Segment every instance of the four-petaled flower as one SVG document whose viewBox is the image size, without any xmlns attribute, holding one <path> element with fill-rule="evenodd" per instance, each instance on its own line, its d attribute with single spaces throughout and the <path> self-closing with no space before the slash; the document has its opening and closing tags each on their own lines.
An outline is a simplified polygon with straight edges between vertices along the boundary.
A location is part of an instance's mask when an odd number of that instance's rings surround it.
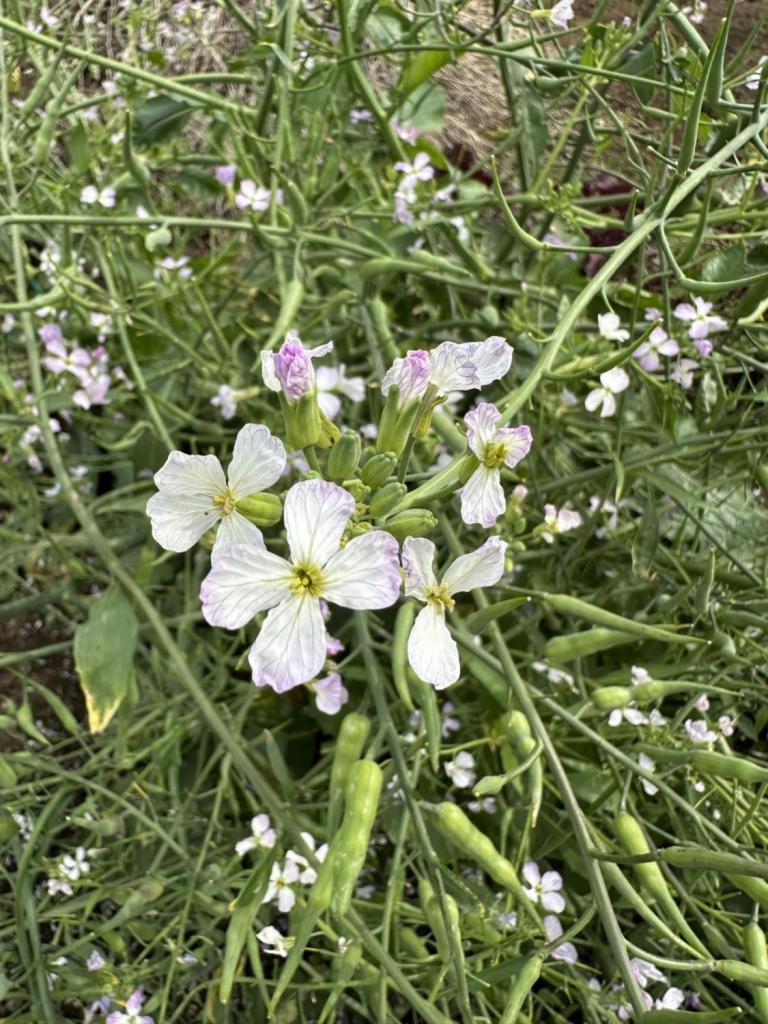
<svg viewBox="0 0 768 1024">
<path fill-rule="evenodd" d="M 567 29 L 569 23 L 574 17 L 573 0 L 557 0 L 550 12 L 550 16 L 553 24 L 558 28 Z"/>
<path fill-rule="evenodd" d="M 524 890 L 526 896 L 534 903 L 541 902 L 543 909 L 559 914 L 565 909 L 565 900 L 561 892 L 563 882 L 560 873 L 553 871 L 545 871 L 542 876 L 537 863 L 530 861 L 524 864 L 522 871 L 523 879 L 529 884 Z"/>
<path fill-rule="evenodd" d="M 316 681 L 314 685 L 316 706 L 321 712 L 331 715 L 336 715 L 349 699 L 349 693 L 343 684 L 342 679 L 338 672 L 330 672 L 327 676 Z"/>
<path fill-rule="evenodd" d="M 269 487 L 279 479 L 286 465 L 286 455 L 282 442 L 263 425 L 248 424 L 240 430 L 235 441 L 233 456 L 226 475 L 216 455 L 190 455 L 174 450 L 153 479 L 159 491 L 148 500 L 146 510 L 152 524 L 152 536 L 166 550 L 179 552 L 187 550 L 216 524 L 220 523 L 212 553 L 214 559 L 228 546 L 238 543 L 246 543 L 256 548 L 264 546 L 261 531 L 237 510 L 237 501 Z"/>
<path fill-rule="evenodd" d="M 541 531 L 542 538 L 548 543 L 553 543 L 556 536 L 579 527 L 582 521 L 579 513 L 573 510 L 564 507 L 559 509 L 553 504 L 546 504 L 544 508 L 544 523 L 545 529 Z"/>
<path fill-rule="evenodd" d="M 352 495 L 337 485 L 318 479 L 296 483 L 287 493 L 283 512 L 290 556 L 289 561 L 255 544 L 238 544 L 220 553 L 200 589 L 204 617 L 212 625 L 237 630 L 260 612 L 269 611 L 248 656 L 255 684 L 282 692 L 316 678 L 326 658 L 326 630 L 319 599 L 351 609 L 382 609 L 396 602 L 400 587 L 397 541 L 390 534 L 376 530 L 361 534 L 341 546 L 342 537 L 356 506 Z"/>
<path fill-rule="evenodd" d="M 648 339 L 644 342 L 633 352 L 633 356 L 644 370 L 650 373 L 656 372 L 662 367 L 660 356 L 671 357 L 679 354 L 679 343 L 667 334 L 663 327 L 659 326 L 653 329 Z"/>
<path fill-rule="evenodd" d="M 630 385 L 629 376 L 622 367 L 615 367 L 600 374 L 600 387 L 590 391 L 584 403 L 587 410 L 593 412 L 600 408 L 602 417 L 610 417 L 615 413 L 616 409 L 615 395 L 624 391 Z"/>
<path fill-rule="evenodd" d="M 107 209 L 113 208 L 116 204 L 116 191 L 114 187 L 109 186 L 105 187 L 100 190 L 94 185 L 88 185 L 81 190 L 80 199 L 81 203 L 88 205 L 98 204 Z"/>
<path fill-rule="evenodd" d="M 470 449 L 480 462 L 461 491 L 461 513 L 463 521 L 468 524 L 478 523 L 484 527 L 491 527 L 507 507 L 501 480 L 501 465 L 513 469 L 528 453 L 532 443 L 532 435 L 529 426 L 502 428 L 496 427 L 502 413 L 491 403 L 480 403 L 476 408 L 469 411 L 464 418 L 467 426 L 467 441 Z"/>
<path fill-rule="evenodd" d="M 241 857 L 251 850 L 261 848 L 272 849 L 276 842 L 276 832 L 271 826 L 270 817 L 262 812 L 251 819 L 251 835 L 237 842 L 235 847 L 237 855 Z"/>
<path fill-rule="evenodd" d="M 718 737 L 716 733 L 708 727 L 707 722 L 703 719 L 693 720 L 689 719 L 684 722 L 685 731 L 692 743 L 698 744 L 715 742 Z"/>
<path fill-rule="evenodd" d="M 434 545 L 429 539 L 407 537 L 403 546 L 402 560 L 405 573 L 405 595 L 426 603 L 415 620 L 408 639 L 408 660 L 417 676 L 438 689 L 444 689 L 457 681 L 460 674 L 458 648 L 447 627 L 445 619 L 446 612 L 454 609 L 454 594 L 497 584 L 503 574 L 506 543 L 500 537 L 492 536 L 478 550 L 456 558 L 443 574 L 442 581 L 438 583 L 433 567 L 436 550 Z"/>
<path fill-rule="evenodd" d="M 294 859 L 287 857 L 282 867 L 277 861 L 272 866 L 268 886 L 262 901 L 263 905 L 274 901 L 281 913 L 287 913 L 295 906 L 296 897 L 292 887 L 299 882 L 300 874 L 300 868 Z"/>
<path fill-rule="evenodd" d="M 475 760 L 472 754 L 467 751 L 459 751 L 453 760 L 444 763 L 444 768 L 451 781 L 456 787 L 461 789 L 470 788 L 474 785 L 477 777 L 475 769 Z"/>
<path fill-rule="evenodd" d="M 249 209 L 254 212 L 262 212 L 268 209 L 272 200 L 272 192 L 268 189 L 258 185 L 251 179 L 243 179 L 240 183 L 239 191 L 235 197 L 235 203 L 238 209 Z M 281 200 L 279 191 L 275 197 L 278 204 Z"/>
<path fill-rule="evenodd" d="M 402 173 L 403 177 L 398 187 L 398 192 L 402 194 L 408 203 L 413 201 L 413 194 L 419 182 L 431 180 L 434 176 L 435 171 L 431 165 L 429 155 L 423 151 L 419 151 L 412 162 L 400 161 L 395 163 L 394 168 Z"/>
<path fill-rule="evenodd" d="M 612 341 L 622 342 L 629 339 L 629 331 L 621 327 L 621 322 L 619 316 L 613 312 L 609 312 L 604 314 L 599 314 L 597 319 L 598 323 L 598 330 L 601 336 Z"/>
<path fill-rule="evenodd" d="M 272 391 L 283 393 L 289 401 L 295 401 L 316 390 L 316 377 L 311 361 L 329 353 L 333 348 L 333 341 L 311 349 L 306 348 L 296 332 L 292 331 L 286 335 L 286 339 L 277 353 L 266 351 L 261 353 L 262 373 L 265 385 Z"/>
<path fill-rule="evenodd" d="M 699 296 L 694 296 L 693 304 L 687 303 L 681 303 L 676 306 L 673 312 L 675 317 L 680 320 L 689 323 L 689 336 L 693 341 L 707 339 L 710 334 L 727 330 L 728 326 L 727 321 L 720 316 L 711 314 L 713 303 L 706 301 Z"/>
<path fill-rule="evenodd" d="M 106 1018 L 105 1024 L 154 1024 L 154 1020 L 151 1016 L 142 1014 L 141 1010 L 144 1000 L 143 994 L 141 988 L 137 988 L 128 999 L 125 1004 L 125 1011 L 113 1011 Z"/>
<path fill-rule="evenodd" d="M 511 365 L 513 350 L 503 337 L 493 336 L 482 342 L 457 343 L 449 341 L 442 343 L 429 352 L 421 350 L 412 350 L 403 357 L 396 358 L 382 380 L 381 391 L 385 396 L 394 385 L 399 388 L 399 399 L 401 404 L 415 397 L 422 397 L 431 385 L 436 398 L 445 398 L 451 391 L 464 391 L 477 389 L 503 377 Z"/>
<path fill-rule="evenodd" d="M 296 940 L 291 936 L 284 936 L 275 927 L 270 925 L 265 927 L 257 934 L 257 938 L 264 948 L 265 953 L 276 955 L 286 958 Z"/>
</svg>

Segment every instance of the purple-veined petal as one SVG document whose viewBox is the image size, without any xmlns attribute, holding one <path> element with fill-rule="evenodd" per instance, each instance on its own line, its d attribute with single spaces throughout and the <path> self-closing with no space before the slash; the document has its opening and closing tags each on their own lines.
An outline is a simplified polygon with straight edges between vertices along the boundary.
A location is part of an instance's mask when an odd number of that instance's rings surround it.
<svg viewBox="0 0 768 1024">
<path fill-rule="evenodd" d="M 355 498 L 340 486 L 320 480 L 310 480 L 295 484 L 287 493 L 284 508 L 284 522 L 293 563 L 308 564 L 323 566 L 339 549 L 341 538 L 355 507 Z"/>
<path fill-rule="evenodd" d="M 512 469 L 529 453 L 533 439 L 531 429 L 526 425 L 512 428 L 502 428 L 497 433 L 497 440 L 505 446 L 505 453 L 504 463 L 508 468 Z"/>
<path fill-rule="evenodd" d="M 491 403 L 482 402 L 466 413 L 464 420 L 467 426 L 467 442 L 470 449 L 478 459 L 483 460 L 486 445 L 495 439 L 496 426 L 501 416 L 499 410 Z"/>
<path fill-rule="evenodd" d="M 430 382 L 431 366 L 429 353 L 423 350 L 411 350 L 403 357 L 396 358 L 382 380 L 381 385 L 382 394 L 387 395 L 391 387 L 396 386 L 399 390 L 399 399 L 401 403 L 423 396 Z"/>
<path fill-rule="evenodd" d="M 232 460 L 228 468 L 227 475 L 228 485 L 236 499 L 259 491 L 263 491 L 274 484 L 281 476 L 286 466 L 286 453 L 282 442 L 271 434 L 268 428 L 262 425 L 246 424 L 238 433 L 234 446 Z"/>
<path fill-rule="evenodd" d="M 482 342 L 474 343 L 469 343 L 465 346 L 469 351 L 481 386 L 485 386 L 505 376 L 511 365 L 513 354 L 513 348 L 503 337 L 491 336 Z"/>
<path fill-rule="evenodd" d="M 392 535 L 383 531 L 371 531 L 349 541 L 345 547 L 332 556 L 325 566 L 322 593 L 326 600 L 346 608 L 357 609 L 376 609 L 388 607 L 395 603 L 400 592 L 401 582 L 398 554 L 398 543 Z"/>
<path fill-rule="evenodd" d="M 679 303 L 673 311 L 673 315 L 678 319 L 685 321 L 689 321 L 694 320 L 697 315 L 696 309 L 689 303 Z"/>
<path fill-rule="evenodd" d="M 254 683 L 260 686 L 268 686 L 280 693 L 307 682 L 319 674 L 326 658 L 325 636 L 326 632 L 318 598 L 290 596 L 267 614 L 259 635 L 250 650 L 249 657 Z"/>
<path fill-rule="evenodd" d="M 262 533 L 260 529 L 235 510 L 222 517 L 219 525 L 211 554 L 211 561 L 215 562 L 222 552 L 235 545 L 247 545 L 261 549 L 265 547 Z"/>
<path fill-rule="evenodd" d="M 187 497 L 193 495 L 205 495 L 211 498 L 224 492 L 226 488 L 226 479 L 219 460 L 213 455 L 191 455 L 172 450 L 164 464 L 154 475 L 154 482 L 158 490 Z"/>
<path fill-rule="evenodd" d="M 460 673 L 458 649 L 456 643 L 448 630 L 443 612 L 436 609 L 429 603 L 417 616 L 408 639 L 408 660 L 411 667 L 418 677 L 438 689 L 443 689 L 453 684 L 458 680 Z"/>
<path fill-rule="evenodd" d="M 486 528 L 493 526 L 497 518 L 504 513 L 506 506 L 504 491 L 500 479 L 500 471 L 496 468 L 490 469 L 480 464 L 461 490 L 461 518 L 467 525 L 478 524 Z"/>
<path fill-rule="evenodd" d="M 206 577 L 201 582 L 200 596 L 204 618 L 210 625 L 233 629 L 239 628 L 251 620 L 257 613 L 276 606 L 290 596 L 289 584 L 293 577 L 292 568 L 285 560 L 263 548 L 247 545 L 236 545 L 220 552 Z"/>
<path fill-rule="evenodd" d="M 280 392 L 282 389 L 280 382 L 275 371 L 275 354 L 271 351 L 262 351 L 261 356 L 261 367 L 263 380 L 266 387 L 275 392 Z"/>
<path fill-rule="evenodd" d="M 470 357 L 470 345 L 448 342 L 444 342 L 430 353 L 430 383 L 440 396 L 446 396 L 452 391 L 465 391 L 480 387 L 481 383 L 476 367 Z"/>
<path fill-rule="evenodd" d="M 220 520 L 221 510 L 213 504 L 212 496 L 191 493 L 186 495 L 161 491 L 150 498 L 146 506 L 146 512 L 151 521 L 152 536 L 160 546 L 169 551 L 180 552 L 188 550 L 213 526 Z"/>
<path fill-rule="evenodd" d="M 507 545 L 501 538 L 495 536 L 488 538 L 482 546 L 475 551 L 458 557 L 447 569 L 441 583 L 451 595 L 477 588 L 487 587 L 496 584 L 504 573 L 504 558 Z"/>
<path fill-rule="evenodd" d="M 404 540 L 401 559 L 405 575 L 405 596 L 410 597 L 415 597 L 425 602 L 427 590 L 436 586 L 437 582 L 433 568 L 436 549 L 434 543 L 426 538 L 417 538 L 409 537 Z"/>
</svg>

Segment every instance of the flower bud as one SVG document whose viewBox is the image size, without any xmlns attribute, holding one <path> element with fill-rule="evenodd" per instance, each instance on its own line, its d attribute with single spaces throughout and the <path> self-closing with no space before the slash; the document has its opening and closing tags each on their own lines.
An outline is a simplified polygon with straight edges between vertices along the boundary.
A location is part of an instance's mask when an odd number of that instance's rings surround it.
<svg viewBox="0 0 768 1024">
<path fill-rule="evenodd" d="M 591 699 L 594 706 L 602 710 L 611 710 L 624 707 L 629 703 L 633 696 L 631 689 L 627 687 L 617 686 L 603 686 L 591 693 Z"/>
<path fill-rule="evenodd" d="M 381 453 L 390 451 L 398 455 L 402 453 L 405 447 L 421 404 L 420 398 L 416 397 L 404 402 L 397 386 L 393 386 L 388 392 L 384 408 L 379 421 L 376 445 L 377 451 Z"/>
<path fill-rule="evenodd" d="M 406 485 L 394 481 L 387 483 L 376 492 L 371 500 L 369 507 L 369 513 L 374 518 L 378 518 L 386 515 L 395 508 L 407 492 Z"/>
<path fill-rule="evenodd" d="M 434 530 L 437 525 L 437 520 L 433 513 L 425 509 L 413 508 L 396 514 L 386 521 L 384 528 L 400 542 L 404 541 L 407 537 L 419 537 L 426 536 Z"/>
<path fill-rule="evenodd" d="M 287 400 L 282 392 L 279 396 L 286 429 L 286 443 L 289 448 L 299 449 L 320 443 L 323 434 L 322 427 L 321 415 L 316 393 L 314 391 L 293 402 Z"/>
<path fill-rule="evenodd" d="M 260 527 L 267 527 L 276 524 L 282 516 L 282 504 L 278 496 L 267 492 L 256 492 L 243 498 L 238 499 L 236 503 L 236 510 L 251 522 Z"/>
<path fill-rule="evenodd" d="M 333 481 L 340 483 L 354 475 L 358 465 L 361 453 L 361 441 L 359 436 L 355 431 L 347 430 L 334 443 L 329 454 L 327 466 L 327 475 Z"/>
<path fill-rule="evenodd" d="M 388 479 L 397 462 L 397 455 L 392 452 L 376 454 L 366 462 L 361 471 L 360 477 L 364 484 L 373 488 L 381 487 Z"/>
</svg>

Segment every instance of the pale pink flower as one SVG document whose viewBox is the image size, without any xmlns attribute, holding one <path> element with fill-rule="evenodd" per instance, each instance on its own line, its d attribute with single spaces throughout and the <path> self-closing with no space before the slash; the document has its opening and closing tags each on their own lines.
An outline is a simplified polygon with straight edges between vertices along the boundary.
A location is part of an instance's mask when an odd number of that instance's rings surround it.
<svg viewBox="0 0 768 1024">
<path fill-rule="evenodd" d="M 540 532 L 542 537 L 547 543 L 553 543 L 556 536 L 577 528 L 581 525 L 582 520 L 579 512 L 566 508 L 558 508 L 552 504 L 546 504 L 544 508 L 544 526 L 547 528 Z"/>
<path fill-rule="evenodd" d="M 733 720 L 730 715 L 721 715 L 718 719 L 718 726 L 722 735 L 725 737 L 729 737 L 733 735 L 735 728 Z"/>
<path fill-rule="evenodd" d="M 704 719 L 693 720 L 689 719 L 684 722 L 686 732 L 692 743 L 698 744 L 715 742 L 718 738 L 716 733 L 709 728 L 707 723 Z"/>
<path fill-rule="evenodd" d="M 557 0 L 550 12 L 550 16 L 553 24 L 558 28 L 567 29 L 570 21 L 574 18 L 573 0 Z"/>
<path fill-rule="evenodd" d="M 338 672 L 332 672 L 327 676 L 318 680 L 314 685 L 316 705 L 319 711 L 329 715 L 336 715 L 349 700 L 349 693 L 343 684 L 342 679 Z"/>
<path fill-rule="evenodd" d="M 119 1011 L 114 1011 L 107 1016 L 105 1024 L 154 1024 L 154 1019 L 150 1016 L 141 1013 L 141 1009 L 144 1001 L 144 997 L 141 988 L 137 988 L 131 995 L 125 1004 L 125 1012 Z"/>
<path fill-rule="evenodd" d="M 312 349 L 306 348 L 295 331 L 290 331 L 278 352 L 265 351 L 261 352 L 261 365 L 264 382 L 269 389 L 276 392 L 283 392 L 289 401 L 296 401 L 316 389 L 316 378 L 312 361 L 329 353 L 333 348 L 333 341 Z"/>
<path fill-rule="evenodd" d="M 104 208 L 111 209 L 116 205 L 116 191 L 114 187 L 108 186 L 99 190 L 96 186 L 88 185 L 81 190 L 80 199 L 81 203 L 88 205 L 98 204 Z"/>
<path fill-rule="evenodd" d="M 676 306 L 673 312 L 675 317 L 689 324 L 689 337 L 694 340 L 707 338 L 711 333 L 727 330 L 728 324 L 722 317 L 712 314 L 713 303 L 706 301 L 699 296 L 695 296 L 692 303 L 681 303 Z"/>
<path fill-rule="evenodd" d="M 252 179 L 243 179 L 240 183 L 239 190 L 235 197 L 235 204 L 239 210 L 248 209 L 254 212 L 262 212 L 268 209 L 272 200 L 272 192 L 262 186 L 258 186 Z"/>
<path fill-rule="evenodd" d="M 502 414 L 493 404 L 482 402 L 464 416 L 467 427 L 467 444 L 480 463 L 461 490 L 461 517 L 466 524 L 478 524 L 487 528 L 493 526 L 497 518 L 504 513 L 506 506 L 505 494 L 501 482 L 501 467 L 514 468 L 529 452 L 532 442 L 532 435 L 529 426 L 502 428 L 497 426 Z"/>
<path fill-rule="evenodd" d="M 578 961 L 578 954 L 575 945 L 570 942 L 566 942 L 557 946 L 551 953 L 552 958 L 573 965 Z M 558 917 L 551 915 L 545 915 L 542 922 L 547 939 L 551 943 L 556 941 L 563 933 L 563 929 Z"/>
<path fill-rule="evenodd" d="M 639 346 L 633 353 L 633 358 L 637 359 L 641 367 L 649 373 L 657 372 L 662 366 L 660 356 L 671 357 L 679 354 L 679 343 L 667 334 L 663 327 L 656 327 L 651 333 L 648 339 Z"/>
<path fill-rule="evenodd" d="M 423 151 L 419 151 L 411 163 L 404 161 L 397 161 L 393 167 L 404 175 L 397 190 L 407 196 L 413 193 L 419 182 L 423 182 L 433 179 L 435 171 L 431 165 L 429 155 Z"/>
<path fill-rule="evenodd" d="M 682 356 L 679 360 L 671 375 L 672 380 L 679 384 L 685 390 L 689 389 L 693 382 L 693 371 L 699 368 L 700 364 L 696 361 Z"/>
<path fill-rule="evenodd" d="M 746 88 L 752 91 L 756 91 L 760 85 L 762 74 L 762 69 L 768 60 L 768 56 L 763 55 L 760 58 L 757 65 L 757 69 L 748 76 L 745 82 Z"/>
<path fill-rule="evenodd" d="M 329 419 L 334 419 L 339 414 L 342 404 L 340 396 L 344 396 L 351 401 L 360 402 L 365 396 L 365 380 L 361 377 L 347 377 L 345 364 L 341 363 L 336 367 L 318 367 L 316 374 L 316 383 L 318 395 L 318 403 L 321 409 Z"/>
<path fill-rule="evenodd" d="M 656 768 L 655 762 L 646 754 L 641 752 L 638 756 L 638 763 L 640 767 L 649 772 L 654 772 Z M 641 782 L 642 787 L 647 794 L 652 796 L 658 793 L 658 787 L 649 780 L 642 777 Z"/>
<path fill-rule="evenodd" d="M 235 848 L 237 855 L 241 857 L 253 850 L 261 848 L 270 849 L 275 846 L 277 835 L 267 814 L 261 813 L 251 818 L 251 835 L 237 842 Z"/>
<path fill-rule="evenodd" d="M 227 420 L 232 418 L 236 415 L 237 407 L 237 391 L 228 385 L 224 384 L 219 387 L 215 396 L 210 400 L 210 404 L 220 409 L 222 419 Z"/>
<path fill-rule="evenodd" d="M 472 787 L 476 781 L 475 760 L 472 754 L 468 751 L 458 751 L 453 760 L 444 763 L 444 769 L 454 786 L 460 789 L 467 789 Z"/>
<path fill-rule="evenodd" d="M 621 327 L 621 321 L 618 315 L 612 312 L 603 314 L 599 314 L 597 319 L 598 325 L 598 330 L 601 336 L 611 341 L 622 342 L 629 339 L 629 331 Z"/>
<path fill-rule="evenodd" d="M 216 180 L 221 184 L 228 187 L 233 185 L 236 177 L 237 170 L 235 164 L 226 164 L 217 166 L 214 171 Z"/>
</svg>

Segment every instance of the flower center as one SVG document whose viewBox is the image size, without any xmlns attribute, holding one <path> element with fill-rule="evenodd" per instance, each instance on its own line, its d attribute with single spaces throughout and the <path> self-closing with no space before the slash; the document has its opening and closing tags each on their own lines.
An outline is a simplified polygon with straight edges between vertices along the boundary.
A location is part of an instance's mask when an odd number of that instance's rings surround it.
<svg viewBox="0 0 768 1024">
<path fill-rule="evenodd" d="M 213 503 L 221 512 L 223 516 L 231 514 L 235 509 L 236 499 L 228 487 L 223 493 L 213 497 Z"/>
<path fill-rule="evenodd" d="M 291 592 L 296 596 L 301 597 L 305 596 L 320 597 L 322 593 L 322 588 L 324 581 L 323 575 L 320 567 L 316 565 L 294 565 L 293 570 L 293 576 L 290 586 Z"/>
<path fill-rule="evenodd" d="M 503 464 L 506 454 L 505 444 L 499 442 L 490 442 L 485 446 L 483 456 L 483 465 L 490 470 Z"/>
<path fill-rule="evenodd" d="M 444 614 L 447 611 L 451 611 L 454 607 L 455 603 L 448 593 L 445 587 L 441 586 L 436 586 L 428 590 L 426 596 L 427 602 L 432 605 L 435 610 Z"/>
</svg>

